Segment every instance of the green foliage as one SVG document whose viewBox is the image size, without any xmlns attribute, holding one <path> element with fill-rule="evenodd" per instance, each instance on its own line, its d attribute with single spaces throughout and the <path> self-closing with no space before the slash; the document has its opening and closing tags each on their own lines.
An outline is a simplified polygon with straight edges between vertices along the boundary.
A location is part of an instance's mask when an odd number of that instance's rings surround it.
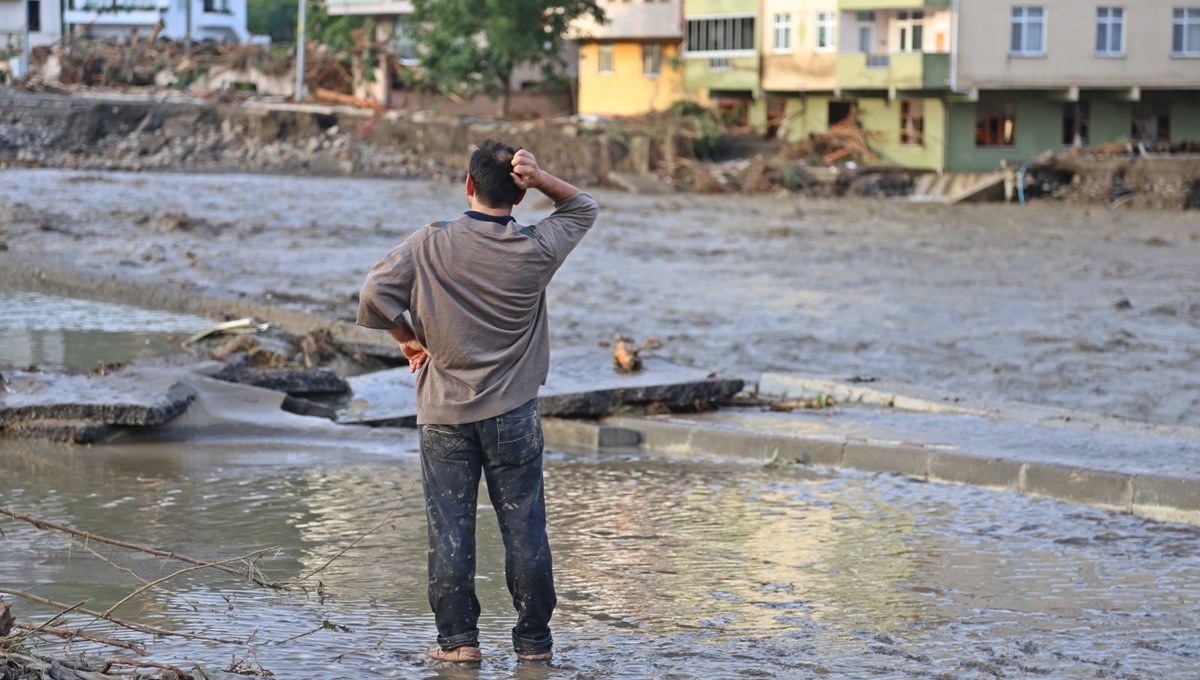
<svg viewBox="0 0 1200 680">
<path fill-rule="evenodd" d="M 594 0 L 414 0 L 414 38 L 419 46 L 423 77 L 428 83 L 448 92 L 468 97 L 481 92 L 494 98 L 507 94 L 508 85 L 515 67 L 523 63 L 541 68 L 545 74 L 554 74 L 564 65 L 561 53 L 563 38 L 571 22 L 581 16 L 590 15 L 598 21 L 604 21 L 604 13 Z"/>
<path fill-rule="evenodd" d="M 679 100 L 670 107 L 669 114 L 679 119 L 682 125 L 693 132 L 693 149 L 697 158 L 714 160 L 719 156 L 724 140 L 721 121 L 713 111 L 693 102 L 685 100 Z"/>
<path fill-rule="evenodd" d="M 307 39 L 323 44 L 336 51 L 345 51 L 351 47 L 351 31 L 358 29 L 371 30 L 374 22 L 367 16 L 331 16 L 327 13 L 325 0 L 306 0 Z M 273 42 L 295 42 L 298 12 L 298 2 L 294 0 L 247 0 L 247 22 L 250 33 L 270 35 Z"/>
<path fill-rule="evenodd" d="M 250 32 L 254 34 L 267 34 L 276 42 L 293 42 L 295 38 L 298 9 L 297 2 L 289 0 L 247 0 L 247 25 Z"/>
</svg>

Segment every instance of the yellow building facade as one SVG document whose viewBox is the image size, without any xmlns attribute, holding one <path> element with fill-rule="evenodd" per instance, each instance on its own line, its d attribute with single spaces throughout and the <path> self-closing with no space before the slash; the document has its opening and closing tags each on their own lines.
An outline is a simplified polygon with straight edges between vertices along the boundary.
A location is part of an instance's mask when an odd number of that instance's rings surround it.
<svg viewBox="0 0 1200 680">
<path fill-rule="evenodd" d="M 678 100 L 685 98 L 682 46 L 682 0 L 637 1 L 621 0 L 597 0 L 607 19 L 600 24 L 588 15 L 572 24 L 571 36 L 579 45 L 577 110 L 581 115 L 630 116 L 665 110 Z"/>
<path fill-rule="evenodd" d="M 589 40 L 580 42 L 578 112 L 585 115 L 627 116 L 665 110 L 675 102 L 685 97 L 683 71 L 678 40 L 637 39 L 633 40 Z"/>
</svg>

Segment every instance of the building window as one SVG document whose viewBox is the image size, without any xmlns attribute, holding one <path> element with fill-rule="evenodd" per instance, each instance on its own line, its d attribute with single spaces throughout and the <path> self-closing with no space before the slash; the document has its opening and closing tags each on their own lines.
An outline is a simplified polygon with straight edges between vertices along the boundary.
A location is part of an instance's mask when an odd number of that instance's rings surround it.
<svg viewBox="0 0 1200 680">
<path fill-rule="evenodd" d="M 738 16 L 687 21 L 687 51 L 697 53 L 708 52 L 751 51 L 755 49 L 753 16 Z"/>
<path fill-rule="evenodd" d="M 858 25 L 858 51 L 864 53 L 870 53 L 875 51 L 875 38 L 876 34 L 875 15 L 874 11 L 861 11 L 856 14 Z"/>
<path fill-rule="evenodd" d="M 898 12 L 899 51 L 904 52 L 919 52 L 923 50 L 923 26 L 924 12 L 920 10 Z"/>
<path fill-rule="evenodd" d="M 1087 146 L 1089 142 L 1089 130 L 1090 126 L 1089 106 L 1087 100 L 1077 102 L 1069 102 L 1064 105 L 1062 139 L 1062 143 L 1067 146 Z"/>
<path fill-rule="evenodd" d="M 643 71 L 644 76 L 651 78 L 658 77 L 661 72 L 661 68 L 663 52 L 663 46 L 659 43 L 646 43 L 642 45 Z"/>
<path fill-rule="evenodd" d="M 40 0 L 27 0 L 27 24 L 29 32 L 34 33 L 41 31 L 41 21 Z"/>
<path fill-rule="evenodd" d="M 779 13 L 774 15 L 774 52 L 791 52 L 791 41 L 792 15 L 789 13 Z"/>
<path fill-rule="evenodd" d="M 599 47 L 598 72 L 603 75 L 614 73 L 614 46 L 612 42 L 600 42 Z"/>
<path fill-rule="evenodd" d="M 900 100 L 900 143 L 906 145 L 914 145 L 919 146 L 923 145 L 924 113 L 923 99 Z"/>
<path fill-rule="evenodd" d="M 731 60 L 727 57 L 715 57 L 709 59 L 709 71 L 728 71 L 731 66 Z"/>
<path fill-rule="evenodd" d="M 819 12 L 817 15 L 816 28 L 816 49 L 819 51 L 831 51 L 836 49 L 836 14 L 832 12 Z"/>
<path fill-rule="evenodd" d="M 1011 36 L 1010 53 L 1015 55 L 1036 56 L 1041 56 L 1045 54 L 1045 13 L 1042 7 L 1029 6 L 1013 7 L 1011 15 Z"/>
<path fill-rule="evenodd" d="M 997 102 L 981 102 L 976 104 L 976 145 L 981 147 L 1012 146 L 1015 140 L 1015 127 L 1016 119 L 1015 106 L 1012 102 L 1004 101 Z"/>
<path fill-rule="evenodd" d="M 1200 56 L 1200 8 L 1178 8 L 1173 10 L 1173 29 L 1172 54 L 1179 56 Z"/>
<path fill-rule="evenodd" d="M 1096 54 L 1103 56 L 1122 56 L 1124 52 L 1123 36 L 1124 20 L 1124 8 L 1108 7 L 1099 7 L 1097 11 L 1096 42 Z"/>
</svg>

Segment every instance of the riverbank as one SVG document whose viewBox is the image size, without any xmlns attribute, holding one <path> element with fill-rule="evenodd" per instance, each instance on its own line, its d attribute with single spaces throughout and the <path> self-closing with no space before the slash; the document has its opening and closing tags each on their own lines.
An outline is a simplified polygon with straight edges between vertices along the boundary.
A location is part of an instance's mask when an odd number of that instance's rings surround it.
<svg viewBox="0 0 1200 680">
<path fill-rule="evenodd" d="M 463 156 L 478 142 L 492 136 L 537 146 L 541 161 L 582 185 L 617 187 L 635 193 L 790 194 L 811 197 L 910 197 L 926 201 L 1023 200 L 1175 211 L 1200 208 L 1200 154 L 1141 155 L 1134 151 L 1081 150 L 1033 162 L 1027 174 L 1013 166 L 990 173 L 964 173 L 951 177 L 917 169 L 871 166 L 863 161 L 818 162 L 804 144 L 791 145 L 750 136 L 697 140 L 697 120 L 679 116 L 639 121 L 586 121 L 569 118 L 515 122 L 449 117 L 430 111 L 365 110 L 352 107 L 254 100 L 224 105 L 177 92 L 129 92 L 92 89 L 69 95 L 35 94 L 0 88 L 0 169 L 48 167 L 90 171 L 249 172 L 345 177 L 459 180 Z"/>
</svg>

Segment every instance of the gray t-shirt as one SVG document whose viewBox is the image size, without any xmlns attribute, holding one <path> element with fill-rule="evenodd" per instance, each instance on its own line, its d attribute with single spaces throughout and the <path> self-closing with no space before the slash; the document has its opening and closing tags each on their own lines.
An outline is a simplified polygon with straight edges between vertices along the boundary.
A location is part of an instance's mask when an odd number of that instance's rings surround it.
<svg viewBox="0 0 1200 680">
<path fill-rule="evenodd" d="M 416 231 L 372 268 L 360 292 L 357 325 L 385 330 L 399 326 L 405 312 L 409 313 L 416 338 L 429 350 L 430 358 L 418 375 L 416 391 L 419 424 L 464 424 L 500 415 L 536 397 L 549 369 L 549 340 L 545 291 L 554 273 L 595 222 L 599 208 L 590 194 L 577 193 L 555 205 L 554 213 L 535 225 L 522 226 L 512 217 L 495 217 L 471 211 L 452 221 L 432 223 Z"/>
</svg>

